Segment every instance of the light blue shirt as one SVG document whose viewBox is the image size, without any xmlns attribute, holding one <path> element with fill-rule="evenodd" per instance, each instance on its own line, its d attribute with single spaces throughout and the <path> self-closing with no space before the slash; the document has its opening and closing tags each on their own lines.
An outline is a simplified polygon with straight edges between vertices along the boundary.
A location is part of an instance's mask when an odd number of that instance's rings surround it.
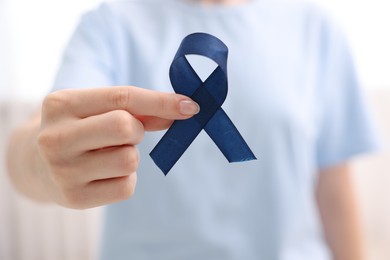
<svg viewBox="0 0 390 260">
<path fill-rule="evenodd" d="M 229 164 L 206 133 L 201 133 L 166 177 L 154 164 L 148 154 L 164 133 L 148 133 L 139 148 L 141 156 L 136 193 L 130 200 L 108 206 L 103 237 L 102 259 L 120 259 L 197 260 L 201 259 L 246 260 L 256 259 L 273 260 L 330 260 L 330 254 L 324 238 L 314 197 L 319 168 L 340 163 L 357 154 L 373 149 L 376 143 L 368 114 L 361 96 L 347 45 L 340 30 L 317 7 L 303 2 L 278 0 L 254 1 L 244 5 L 225 7 L 221 6 L 205 7 L 183 1 L 122 0 L 103 4 L 83 17 L 67 49 L 55 83 L 55 89 L 94 87 L 116 85 L 131 85 L 163 91 L 173 91 L 168 78 L 169 66 L 182 39 L 192 32 L 207 32 L 223 40 L 229 48 L 228 70 L 229 92 L 223 107 L 257 157 L 257 161 Z M 204 75 L 207 67 L 199 66 L 204 61 L 198 61 L 198 68 Z"/>
</svg>

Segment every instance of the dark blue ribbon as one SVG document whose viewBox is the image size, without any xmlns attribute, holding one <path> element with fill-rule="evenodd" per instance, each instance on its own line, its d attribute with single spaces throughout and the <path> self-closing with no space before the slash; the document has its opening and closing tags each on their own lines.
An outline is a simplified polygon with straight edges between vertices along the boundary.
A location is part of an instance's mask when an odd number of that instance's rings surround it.
<svg viewBox="0 0 390 260">
<path fill-rule="evenodd" d="M 227 64 L 228 48 L 222 41 L 211 35 L 203 33 L 193 33 L 184 38 L 177 52 L 171 65 L 169 73 L 171 82 L 175 92 L 181 94 L 191 97 L 201 108 L 199 113 L 191 118 L 186 120 L 177 120 L 172 125 L 149 155 L 166 176 L 170 170 L 197 136 L 203 128 L 225 156 L 229 162 L 237 162 L 257 159 L 256 158 L 232 122 L 221 107 L 227 95 L 228 86 L 227 81 Z M 218 66 L 207 79 L 203 83 L 189 63 L 185 56 L 190 54 L 204 56 L 214 61 Z"/>
</svg>

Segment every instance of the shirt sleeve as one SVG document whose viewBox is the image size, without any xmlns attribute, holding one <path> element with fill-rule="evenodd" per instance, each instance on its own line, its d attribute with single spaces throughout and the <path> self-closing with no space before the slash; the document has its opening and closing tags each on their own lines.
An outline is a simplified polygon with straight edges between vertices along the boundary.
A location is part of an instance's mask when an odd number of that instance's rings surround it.
<svg viewBox="0 0 390 260">
<path fill-rule="evenodd" d="M 317 143 L 317 161 L 320 168 L 340 163 L 347 160 L 356 155 L 376 150 L 379 146 L 379 141 L 369 108 L 358 80 L 348 45 L 340 29 L 333 24 L 323 27 L 321 43 L 321 52 L 320 79 L 318 95 L 320 113 L 319 128 Z"/>
<path fill-rule="evenodd" d="M 97 9 L 83 15 L 77 27 L 66 48 L 58 71 L 54 83 L 54 90 L 69 88 L 85 88 L 107 86 L 114 85 L 115 79 L 112 58 L 112 45 L 110 41 L 109 19 L 104 14 L 106 8 L 104 4 Z"/>
</svg>

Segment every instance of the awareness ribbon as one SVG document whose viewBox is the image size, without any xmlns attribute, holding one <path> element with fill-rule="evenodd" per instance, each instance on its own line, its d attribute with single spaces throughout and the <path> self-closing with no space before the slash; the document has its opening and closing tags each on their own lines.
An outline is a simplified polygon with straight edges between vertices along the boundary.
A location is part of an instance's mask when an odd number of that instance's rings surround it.
<svg viewBox="0 0 390 260">
<path fill-rule="evenodd" d="M 178 50 L 170 67 L 169 72 L 171 83 L 176 93 L 182 94 L 190 97 L 200 105 L 200 112 L 191 118 L 186 120 L 176 120 L 151 152 L 150 155 L 156 164 L 163 172 L 166 175 L 201 131 L 203 128 L 225 156 L 229 162 L 238 162 L 251 160 L 255 160 L 256 158 L 230 119 L 221 107 L 227 95 L 228 86 L 227 81 L 227 62 L 228 48 L 223 42 L 214 36 L 204 33 L 193 33 L 184 38 Z M 204 56 L 214 61 L 218 66 L 204 82 L 198 76 L 184 55 L 199 55 Z"/>
</svg>

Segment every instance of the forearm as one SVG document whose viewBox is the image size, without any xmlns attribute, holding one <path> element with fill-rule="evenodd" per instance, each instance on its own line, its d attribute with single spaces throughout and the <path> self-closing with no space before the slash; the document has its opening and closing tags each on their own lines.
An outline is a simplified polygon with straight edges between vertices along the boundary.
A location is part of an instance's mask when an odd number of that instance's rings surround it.
<svg viewBox="0 0 390 260">
<path fill-rule="evenodd" d="M 42 178 L 38 178 L 38 174 L 42 174 L 42 167 L 41 159 L 38 153 L 36 142 L 37 136 L 40 126 L 40 114 L 38 111 L 36 115 L 18 128 L 14 132 L 11 136 L 8 147 L 7 156 L 8 171 L 11 180 L 18 191 L 31 199 L 42 202 L 50 201 L 47 194 L 46 189 L 47 186 L 42 182 Z"/>
<path fill-rule="evenodd" d="M 332 252 L 335 260 L 363 260 L 365 257 L 360 219 L 357 205 L 356 196 L 350 175 L 350 171 L 347 165 L 344 164 L 322 170 L 320 174 L 317 192 L 317 199 L 327 241 Z"/>
</svg>

